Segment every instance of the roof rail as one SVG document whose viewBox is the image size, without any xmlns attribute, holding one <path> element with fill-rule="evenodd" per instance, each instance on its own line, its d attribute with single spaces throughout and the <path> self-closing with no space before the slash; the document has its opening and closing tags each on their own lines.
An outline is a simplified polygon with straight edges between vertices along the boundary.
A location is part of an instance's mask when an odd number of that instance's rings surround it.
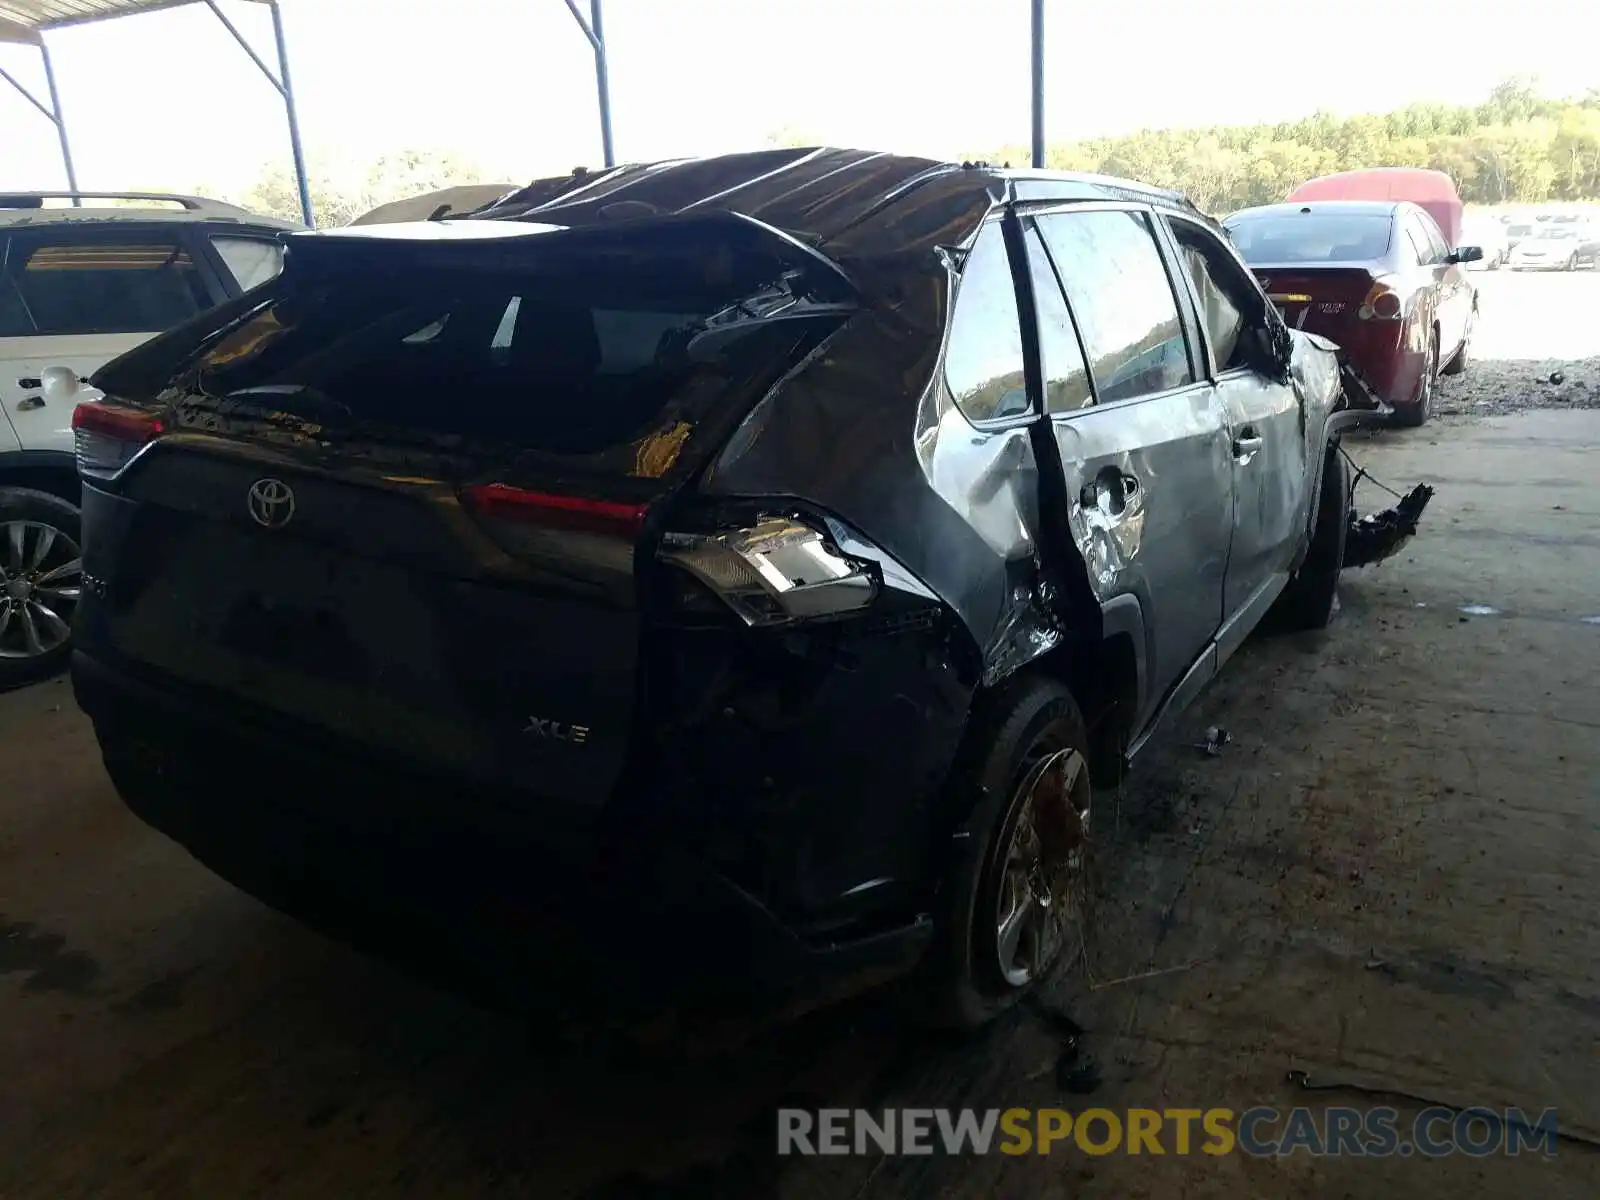
<svg viewBox="0 0 1600 1200">
<path fill-rule="evenodd" d="M 153 192 L 85 191 L 53 191 L 0 192 L 0 210 L 15 209 L 42 208 L 46 199 L 89 200 L 127 200 L 177 204 L 187 211 L 200 213 L 209 212 L 234 215 L 247 214 L 248 210 L 224 202 L 196 196 Z"/>
</svg>

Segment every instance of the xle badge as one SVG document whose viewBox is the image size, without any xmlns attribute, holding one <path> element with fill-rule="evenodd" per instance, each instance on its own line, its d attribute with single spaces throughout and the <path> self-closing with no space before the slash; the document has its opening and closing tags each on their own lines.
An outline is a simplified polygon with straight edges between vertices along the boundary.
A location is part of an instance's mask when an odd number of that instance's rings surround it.
<svg viewBox="0 0 1600 1200">
<path fill-rule="evenodd" d="M 528 717 L 528 723 L 523 732 L 544 740 L 562 741 L 572 744 L 585 744 L 590 732 L 589 727 L 537 717 Z"/>
</svg>

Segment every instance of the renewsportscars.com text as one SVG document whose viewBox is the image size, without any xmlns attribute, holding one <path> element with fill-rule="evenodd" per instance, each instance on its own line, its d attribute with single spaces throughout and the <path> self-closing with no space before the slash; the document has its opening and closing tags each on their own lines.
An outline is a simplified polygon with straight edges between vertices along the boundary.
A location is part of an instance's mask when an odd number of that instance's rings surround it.
<svg viewBox="0 0 1600 1200">
<path fill-rule="evenodd" d="M 874 1112 L 856 1109 L 780 1109 L 777 1114 L 778 1155 L 1019 1155 L 1076 1152 L 1092 1155 L 1125 1154 L 1285 1157 L 1297 1154 L 1357 1157 L 1556 1154 L 1558 1135 L 1554 1108 L 1530 1117 L 1518 1109 L 1430 1107 L 1411 1117 L 1389 1107 L 1330 1107 L 1318 1109 L 1257 1107 L 1238 1112 L 1228 1108 L 1090 1109 L 1075 1113 L 1060 1109 L 888 1109 Z"/>
</svg>

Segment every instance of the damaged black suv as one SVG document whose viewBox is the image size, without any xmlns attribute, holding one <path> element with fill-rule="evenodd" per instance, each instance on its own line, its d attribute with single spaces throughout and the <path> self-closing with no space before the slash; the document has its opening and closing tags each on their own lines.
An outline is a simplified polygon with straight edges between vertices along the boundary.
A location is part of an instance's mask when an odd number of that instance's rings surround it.
<svg viewBox="0 0 1600 1200">
<path fill-rule="evenodd" d="M 606 966 L 670 963 L 686 979 L 755 982 L 765 994 L 848 990 L 915 968 L 944 1016 L 976 1024 L 1006 1005 L 1074 947 L 1094 810 L 1091 781 L 1112 780 L 1271 609 L 1301 628 L 1328 621 L 1347 519 L 1340 368 L 1330 345 L 1287 329 L 1214 225 L 1177 195 L 1111 179 L 1017 172 L 842 150 L 781 150 L 545 179 L 462 218 L 291 236 L 281 278 L 116 360 L 94 379 L 108 400 L 80 407 L 74 421 L 84 491 L 85 573 L 72 676 L 117 787 L 132 809 L 229 879 L 316 924 L 335 925 L 328 889 L 306 882 L 404 862 L 361 893 L 369 908 L 470 886 L 486 898 L 476 912 L 520 911 L 527 944 L 587 929 Z"/>
</svg>

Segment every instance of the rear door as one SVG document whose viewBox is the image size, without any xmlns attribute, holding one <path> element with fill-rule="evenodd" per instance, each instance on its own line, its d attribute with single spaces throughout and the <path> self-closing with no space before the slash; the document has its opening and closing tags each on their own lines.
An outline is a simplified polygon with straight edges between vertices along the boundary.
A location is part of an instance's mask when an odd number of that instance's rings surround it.
<svg viewBox="0 0 1600 1200">
<path fill-rule="evenodd" d="M 1300 402 L 1292 384 L 1265 377 L 1248 364 L 1245 335 L 1261 329 L 1266 300 L 1247 270 L 1213 234 L 1198 223 L 1168 214 L 1166 220 L 1205 342 L 1204 369 L 1215 384 L 1229 427 L 1236 523 L 1227 568 L 1224 602 L 1226 622 L 1220 649 L 1225 658 L 1255 626 L 1286 580 L 1309 516 L 1308 452 Z"/>
<path fill-rule="evenodd" d="M 1129 594 L 1138 598 L 1144 616 L 1152 702 L 1166 694 L 1207 650 L 1222 621 L 1227 560 L 1235 521 L 1227 417 L 1215 389 L 1197 368 L 1167 266 L 1158 248 L 1152 214 L 1140 206 L 1095 206 L 1034 212 L 1027 237 L 1038 312 L 1048 414 L 1067 480 L 1070 524 L 1101 603 Z"/>
<path fill-rule="evenodd" d="M 41 384 L 47 367 L 66 368 L 83 380 L 114 357 L 174 325 L 208 309 L 225 297 L 218 280 L 203 262 L 188 227 L 131 222 L 63 223 L 15 230 L 5 239 L 0 271 L 0 403 L 23 449 L 71 451 L 70 419 L 78 396 L 48 396 Z"/>
<path fill-rule="evenodd" d="M 1437 294 L 1437 320 L 1440 331 L 1439 364 L 1442 368 L 1455 356 L 1465 339 L 1471 312 L 1471 282 L 1463 266 L 1448 262 L 1450 252 L 1447 241 L 1435 220 L 1425 211 L 1418 209 L 1412 211 L 1408 219 L 1413 225 L 1425 255 L 1424 264 L 1431 275 Z"/>
<path fill-rule="evenodd" d="M 528 251 L 537 227 L 478 223 L 432 244 L 306 235 L 254 310 L 184 364 L 152 362 L 157 342 L 96 378 L 113 397 L 150 405 L 177 392 L 184 397 L 165 411 L 170 431 L 103 487 L 128 505 L 121 534 L 90 546 L 85 569 L 108 584 L 85 608 L 79 646 L 238 702 L 347 748 L 485 786 L 507 785 L 593 811 L 605 802 L 627 759 L 639 684 L 640 588 L 635 565 L 648 517 L 780 374 L 813 349 L 842 318 L 779 252 L 762 252 L 717 228 L 673 239 L 663 233 L 586 254 Z"/>
</svg>

